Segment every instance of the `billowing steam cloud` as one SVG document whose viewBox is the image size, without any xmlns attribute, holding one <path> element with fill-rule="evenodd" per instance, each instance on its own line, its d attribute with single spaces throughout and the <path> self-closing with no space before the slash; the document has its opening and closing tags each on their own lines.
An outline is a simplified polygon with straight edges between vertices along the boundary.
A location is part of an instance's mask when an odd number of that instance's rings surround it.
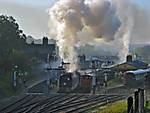
<svg viewBox="0 0 150 113">
<path fill-rule="evenodd" d="M 120 58 L 120 62 L 122 62 L 125 61 L 127 55 L 129 53 L 129 44 L 130 44 L 131 33 L 132 33 L 133 27 L 134 26 L 133 14 L 132 13 L 133 10 L 132 10 L 132 6 L 130 5 L 131 3 L 130 0 L 115 0 L 115 2 L 114 1 L 115 4 L 117 9 L 117 15 L 118 15 L 118 17 L 121 23 L 121 25 L 118 31 L 116 32 L 115 37 L 117 41 L 119 39 L 119 42 L 118 43 L 120 44 L 120 47 L 121 49 L 120 49 L 119 58 Z M 121 39 L 119 39 L 120 37 Z"/>
<path fill-rule="evenodd" d="M 50 34 L 52 34 L 56 36 L 60 50 L 60 56 L 67 61 L 71 62 L 71 71 L 74 71 L 76 68 L 77 58 L 77 54 L 75 48 L 88 43 L 92 43 L 111 42 L 115 40 L 119 44 L 115 46 L 121 47 L 120 48 L 119 58 L 123 61 L 125 57 L 128 53 L 130 38 L 130 37 L 134 23 L 132 15 L 132 7 L 130 1 L 131 0 L 59 0 L 59 1 L 55 3 L 53 7 L 49 10 L 51 26 L 50 27 L 54 26 L 54 29 L 50 29 Z"/>
</svg>

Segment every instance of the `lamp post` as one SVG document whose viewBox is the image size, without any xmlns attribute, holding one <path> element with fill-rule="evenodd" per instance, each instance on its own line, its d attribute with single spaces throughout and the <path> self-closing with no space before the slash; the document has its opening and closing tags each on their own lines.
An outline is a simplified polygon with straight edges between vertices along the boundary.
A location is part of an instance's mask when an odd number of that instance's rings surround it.
<svg viewBox="0 0 150 113">
<path fill-rule="evenodd" d="M 14 66 L 13 77 L 13 86 L 14 90 L 16 90 L 17 84 L 17 72 L 18 66 L 16 65 Z"/>
<path fill-rule="evenodd" d="M 96 62 L 92 61 L 92 70 L 93 74 L 92 81 L 93 93 L 94 95 L 96 92 L 96 84 L 97 86 L 96 79 L 96 68 L 95 63 Z"/>
</svg>

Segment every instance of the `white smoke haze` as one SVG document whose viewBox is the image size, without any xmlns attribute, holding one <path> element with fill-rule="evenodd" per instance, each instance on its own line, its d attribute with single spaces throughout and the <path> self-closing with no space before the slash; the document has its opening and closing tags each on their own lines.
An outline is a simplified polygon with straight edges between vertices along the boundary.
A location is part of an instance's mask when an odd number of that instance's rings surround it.
<svg viewBox="0 0 150 113">
<path fill-rule="evenodd" d="M 119 57 L 121 62 L 125 61 L 125 58 L 129 51 L 129 46 L 131 38 L 133 34 L 133 28 L 136 27 L 135 23 L 136 17 L 137 19 L 136 13 L 141 13 L 140 9 L 139 9 L 133 5 L 132 0 L 59 0 L 51 7 L 49 11 L 50 19 L 50 35 L 55 36 L 58 45 L 60 50 L 60 57 L 64 59 L 65 61 L 69 61 L 72 65 L 71 64 L 70 70 L 73 71 L 77 68 L 77 56 L 78 56 L 76 51 L 75 48 L 78 47 L 88 44 L 93 44 L 100 45 L 104 43 L 109 43 L 115 45 L 117 49 L 119 52 Z M 140 18 L 142 17 L 137 17 Z"/>
<path fill-rule="evenodd" d="M 132 11 L 133 11 L 132 8 L 131 1 L 129 0 L 115 0 L 115 2 L 114 2 L 117 8 L 117 14 L 119 19 L 121 23 L 121 25 L 119 29 L 116 33 L 115 35 L 115 39 L 119 41 L 118 43 L 120 44 L 120 50 L 119 54 L 120 62 L 124 62 L 126 59 L 126 57 L 129 53 L 129 47 L 131 35 L 133 29 L 134 23 Z"/>
</svg>

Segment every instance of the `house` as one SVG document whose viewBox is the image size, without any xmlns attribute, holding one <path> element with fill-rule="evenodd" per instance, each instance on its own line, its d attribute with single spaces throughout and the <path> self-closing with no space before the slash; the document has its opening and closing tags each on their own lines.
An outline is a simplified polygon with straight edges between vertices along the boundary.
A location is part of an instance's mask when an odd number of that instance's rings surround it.
<svg viewBox="0 0 150 113">
<path fill-rule="evenodd" d="M 140 69 L 144 69 L 148 68 L 148 64 L 142 61 L 137 60 L 133 60 L 132 55 L 128 55 L 126 59 L 126 62 L 120 64 L 114 65 L 116 66 L 110 67 L 114 70 L 123 72 L 127 71 Z"/>
<path fill-rule="evenodd" d="M 78 56 L 79 60 L 78 65 L 80 68 L 81 69 L 85 70 L 86 69 L 92 69 L 101 68 L 102 62 L 99 58 L 94 58 L 94 57 L 90 59 L 86 59 L 86 56 L 83 54 L 84 55 L 80 55 Z"/>
<path fill-rule="evenodd" d="M 50 60 L 54 59 L 58 57 L 58 46 L 57 48 L 56 43 L 50 43 L 49 45 L 48 40 L 48 38 L 46 37 L 43 38 L 43 43 L 41 44 L 36 44 L 33 42 L 30 44 L 26 44 L 25 47 L 25 51 L 26 53 L 34 58 L 36 58 L 46 61 L 48 56 Z"/>
</svg>

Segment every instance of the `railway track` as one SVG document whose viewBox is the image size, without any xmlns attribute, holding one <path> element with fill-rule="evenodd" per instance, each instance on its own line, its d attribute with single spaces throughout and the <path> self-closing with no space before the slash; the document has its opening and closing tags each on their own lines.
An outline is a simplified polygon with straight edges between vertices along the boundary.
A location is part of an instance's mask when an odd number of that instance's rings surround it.
<svg viewBox="0 0 150 113">
<path fill-rule="evenodd" d="M 127 97 L 123 95 L 96 95 L 72 94 L 52 94 L 48 96 L 38 95 L 26 95 L 20 99 L 16 100 L 16 101 L 1 109 L 0 108 L 0 113 L 58 113 L 62 112 L 69 113 L 83 113 L 95 107 L 103 106 L 109 103 L 124 99 Z"/>
</svg>

